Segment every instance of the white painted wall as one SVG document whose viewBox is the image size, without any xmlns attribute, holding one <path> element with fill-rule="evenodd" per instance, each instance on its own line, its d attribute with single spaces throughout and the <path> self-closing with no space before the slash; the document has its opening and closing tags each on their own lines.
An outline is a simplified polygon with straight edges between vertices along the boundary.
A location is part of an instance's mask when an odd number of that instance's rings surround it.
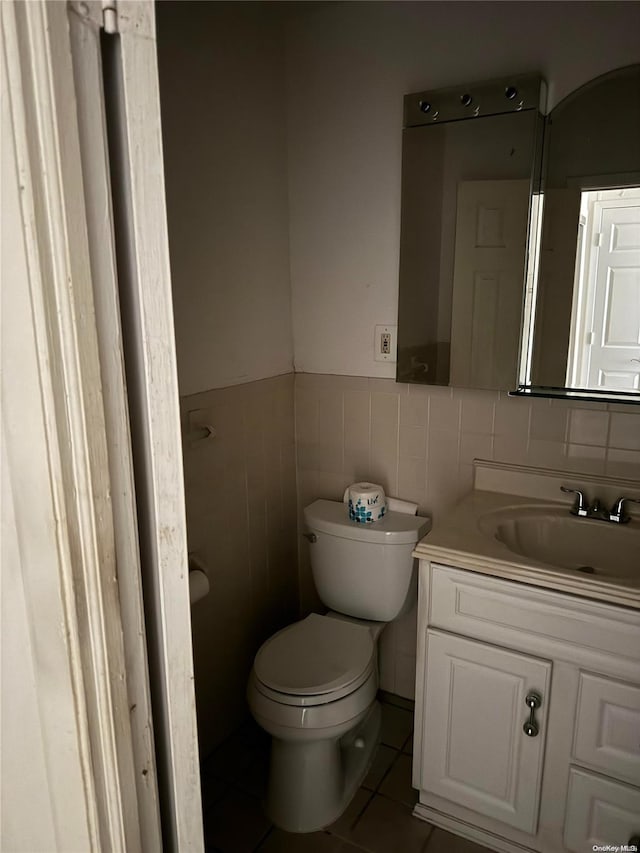
<svg viewBox="0 0 640 853">
<path fill-rule="evenodd" d="M 382 2 L 328 3 L 287 22 L 287 99 L 291 270 L 295 365 L 297 371 L 379 377 L 395 376 L 395 365 L 373 361 L 374 324 L 395 323 L 397 307 L 400 213 L 402 98 L 406 93 L 517 73 L 540 71 L 548 82 L 550 107 L 577 87 L 603 72 L 640 60 L 640 5 L 626 2 L 522 2 Z"/>
<path fill-rule="evenodd" d="M 290 300 L 283 32 L 279 20 L 266 5 L 250 4 L 164 2 L 157 4 L 158 43 L 166 184 L 180 396 L 278 375 L 292 371 L 292 342 Z"/>
</svg>

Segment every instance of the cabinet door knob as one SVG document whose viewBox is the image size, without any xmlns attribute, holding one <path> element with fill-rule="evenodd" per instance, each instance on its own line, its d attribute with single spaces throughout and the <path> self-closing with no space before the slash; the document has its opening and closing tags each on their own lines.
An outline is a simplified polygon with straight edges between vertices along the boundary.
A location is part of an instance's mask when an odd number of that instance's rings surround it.
<svg viewBox="0 0 640 853">
<path fill-rule="evenodd" d="M 523 730 L 528 737 L 536 737 L 539 732 L 539 727 L 535 720 L 535 710 L 541 706 L 542 700 L 539 694 L 531 692 L 526 695 L 525 703 L 530 710 L 529 719 L 523 724 Z"/>
</svg>

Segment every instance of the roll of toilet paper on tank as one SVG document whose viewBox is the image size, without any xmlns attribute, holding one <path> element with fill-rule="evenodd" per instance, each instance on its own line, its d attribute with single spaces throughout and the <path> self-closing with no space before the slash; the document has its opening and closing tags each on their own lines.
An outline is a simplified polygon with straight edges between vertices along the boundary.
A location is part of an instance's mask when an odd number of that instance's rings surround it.
<svg viewBox="0 0 640 853">
<path fill-rule="evenodd" d="M 348 488 L 348 507 L 350 519 L 359 523 L 373 523 L 384 517 L 386 510 L 386 500 L 383 488 L 379 485 L 365 482 L 351 484 Z"/>
<path fill-rule="evenodd" d="M 189 583 L 190 603 L 193 604 L 203 598 L 209 593 L 210 587 L 207 575 L 202 571 L 198 569 L 189 571 Z"/>
<path fill-rule="evenodd" d="M 418 505 L 419 504 L 391 497 L 387 497 L 387 510 L 389 511 L 403 513 L 413 515 L 417 515 Z"/>
<path fill-rule="evenodd" d="M 413 515 L 416 515 L 418 510 L 418 504 L 400 499 L 387 496 L 385 496 L 386 504 L 386 511 L 397 512 Z M 343 497 L 343 503 L 349 503 L 349 496 L 351 487 L 346 487 Z"/>
</svg>

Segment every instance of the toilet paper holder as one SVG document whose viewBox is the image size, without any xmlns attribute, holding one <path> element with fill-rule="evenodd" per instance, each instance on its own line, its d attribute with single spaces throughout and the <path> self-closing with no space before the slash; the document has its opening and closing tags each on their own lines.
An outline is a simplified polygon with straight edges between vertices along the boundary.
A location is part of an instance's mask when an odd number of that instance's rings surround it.
<svg viewBox="0 0 640 853">
<path fill-rule="evenodd" d="M 195 426 L 190 429 L 189 436 L 189 440 L 192 444 L 204 440 L 216 437 L 216 431 L 214 427 L 208 424 L 203 424 L 202 426 L 196 427 Z"/>
<path fill-rule="evenodd" d="M 188 579 L 190 600 L 191 606 L 209 594 L 210 588 L 209 573 L 205 565 L 198 555 L 194 552 L 188 552 Z"/>
<path fill-rule="evenodd" d="M 186 430 L 188 442 L 191 447 L 204 441 L 212 439 L 216 436 L 216 429 L 210 424 L 205 421 L 206 414 L 205 410 L 200 409 L 192 410 L 187 413 L 187 419 Z"/>
</svg>

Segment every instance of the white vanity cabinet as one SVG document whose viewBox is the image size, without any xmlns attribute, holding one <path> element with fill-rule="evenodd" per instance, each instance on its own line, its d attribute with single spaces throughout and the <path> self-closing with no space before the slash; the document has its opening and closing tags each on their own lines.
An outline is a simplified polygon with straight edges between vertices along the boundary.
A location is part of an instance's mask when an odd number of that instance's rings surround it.
<svg viewBox="0 0 640 853">
<path fill-rule="evenodd" d="M 415 815 L 495 850 L 585 853 L 596 845 L 624 845 L 640 833 L 640 611 L 630 609 L 421 559 L 414 769 L 414 786 L 420 791 Z"/>
<path fill-rule="evenodd" d="M 542 698 L 548 695 L 551 663 L 483 643 L 429 629 L 427 635 L 427 651 L 428 661 L 424 697 L 426 718 L 430 721 L 424 732 L 421 786 L 486 815 L 528 832 L 535 831 L 541 783 L 545 731 L 540 707 L 534 710 L 530 736 L 523 736 L 523 722 L 529 724 L 530 710 L 525 704 L 526 698 L 532 695 L 542 706 Z"/>
</svg>

